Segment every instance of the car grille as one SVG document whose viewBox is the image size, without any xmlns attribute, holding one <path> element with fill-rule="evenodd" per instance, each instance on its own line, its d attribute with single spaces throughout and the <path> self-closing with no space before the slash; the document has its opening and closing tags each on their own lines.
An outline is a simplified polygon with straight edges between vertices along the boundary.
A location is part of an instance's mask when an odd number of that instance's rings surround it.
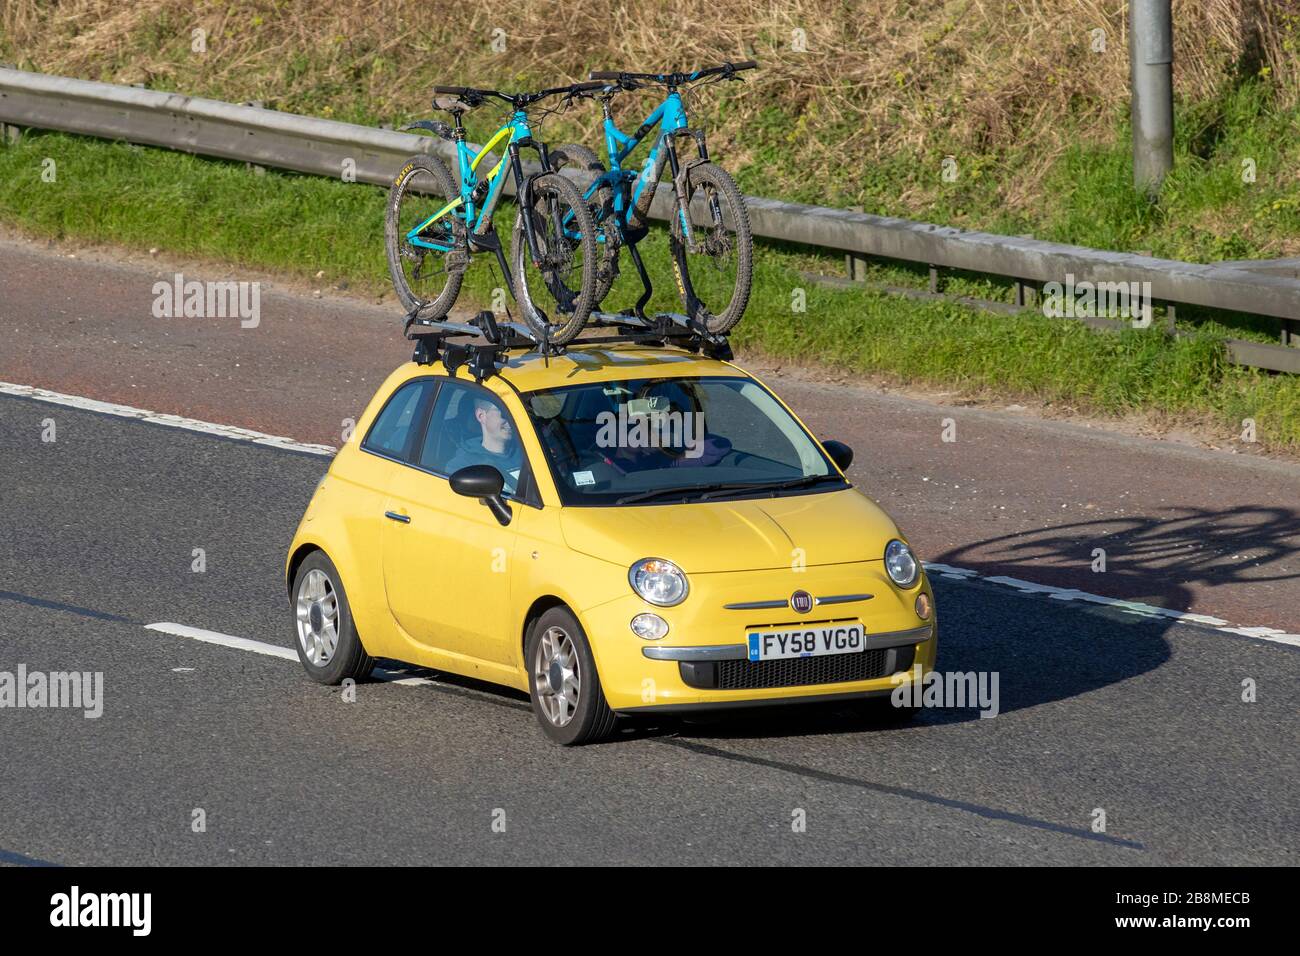
<svg viewBox="0 0 1300 956">
<path fill-rule="evenodd" d="M 842 654 L 755 662 L 736 660 L 681 664 L 681 672 L 684 682 L 690 686 L 704 689 L 737 690 L 763 689 L 854 682 L 880 678 L 911 667 L 914 655 L 914 647 L 901 647 Z"/>
</svg>

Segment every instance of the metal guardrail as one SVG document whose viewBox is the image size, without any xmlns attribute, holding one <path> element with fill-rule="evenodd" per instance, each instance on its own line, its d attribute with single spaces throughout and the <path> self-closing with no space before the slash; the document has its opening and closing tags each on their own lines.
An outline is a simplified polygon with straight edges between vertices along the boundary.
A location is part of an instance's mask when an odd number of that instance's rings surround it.
<svg viewBox="0 0 1300 956">
<path fill-rule="evenodd" d="M 1025 284 L 1064 282 L 1070 274 L 1076 283 L 1150 283 L 1150 296 L 1157 301 L 1250 313 L 1281 319 L 1281 346 L 1240 339 L 1227 342 L 1233 360 L 1240 364 L 1300 374 L 1300 334 L 1300 278 L 1286 270 L 1269 270 L 1252 263 L 1243 268 L 1224 263 L 1204 265 L 940 226 L 902 219 L 746 196 L 755 236 L 846 252 L 1010 278 Z M 356 181 L 386 186 L 405 158 L 422 151 L 455 161 L 452 146 L 438 139 L 176 94 L 0 68 L 0 123 L 85 134 L 339 178 L 350 160 Z M 666 220 L 670 199 L 659 190 L 650 214 Z"/>
</svg>

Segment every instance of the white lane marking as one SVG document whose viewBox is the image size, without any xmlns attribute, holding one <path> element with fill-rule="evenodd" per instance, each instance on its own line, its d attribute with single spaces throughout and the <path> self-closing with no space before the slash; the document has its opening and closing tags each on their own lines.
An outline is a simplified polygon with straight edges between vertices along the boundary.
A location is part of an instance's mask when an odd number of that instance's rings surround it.
<svg viewBox="0 0 1300 956">
<path fill-rule="evenodd" d="M 300 442 L 286 437 L 272 435 L 240 427 L 214 423 L 71 395 L 23 385 L 0 382 L 0 394 L 9 395 L 62 405 L 87 411 L 134 419 L 283 449 L 333 457 L 337 450 L 333 446 Z"/>
<path fill-rule="evenodd" d="M 192 639 L 207 643 L 223 646 L 293 661 L 299 661 L 296 652 L 289 648 L 244 638 L 170 622 L 161 622 L 145 625 L 146 629 Z"/>
<path fill-rule="evenodd" d="M 377 667 L 371 674 L 378 679 L 397 685 L 408 686 L 432 686 L 435 682 L 430 679 L 421 677 L 404 677 L 396 672 L 390 672 Z"/>
<path fill-rule="evenodd" d="M 928 573 L 932 572 L 945 579 L 962 581 L 979 580 L 995 585 L 1011 587 L 1024 594 L 1042 594 L 1054 599 L 1066 601 L 1077 600 L 1109 606 L 1122 612 L 1148 618 L 1163 617 L 1179 622 L 1206 625 L 1222 632 L 1240 635 L 1281 644 L 1300 647 L 1300 636 L 1270 627 L 1251 627 L 1231 626 L 1228 621 L 1208 615 L 1178 611 L 1137 602 L 1106 597 L 1070 588 L 1064 588 L 1038 584 L 1006 576 L 985 576 L 976 571 L 938 563 L 922 562 Z"/>
<path fill-rule="evenodd" d="M 171 622 L 161 622 L 145 625 L 146 629 L 212 644 L 265 655 L 295 662 L 299 661 L 297 653 L 292 649 L 263 642 Z M 434 685 L 434 681 L 428 678 L 408 675 L 404 672 L 376 668 L 371 675 L 378 680 L 405 686 L 415 686 Z"/>
<path fill-rule="evenodd" d="M 1277 629 L 1266 627 L 1226 627 L 1219 629 L 1229 633 L 1238 634 L 1249 637 L 1300 647 L 1300 635 L 1289 634 Z"/>
<path fill-rule="evenodd" d="M 1059 600 L 1078 600 L 1110 606 L 1124 612 L 1145 617 L 1164 617 L 1183 622 L 1203 624 L 1225 632 L 1293 646 L 1300 646 L 1300 636 L 1270 627 L 1236 627 L 1219 618 L 1096 595 L 1074 589 L 1041 585 L 1005 576 L 983 576 L 976 571 L 938 563 L 923 562 L 926 569 L 950 580 L 982 580 L 995 584 L 1014 587 L 1023 593 L 1042 593 Z M 279 448 L 330 456 L 338 451 L 332 446 L 306 443 L 238 427 L 213 423 L 75 396 L 23 385 L 0 382 L 0 393 L 64 405 L 84 410 L 151 422 Z M 257 652 L 296 659 L 295 653 L 276 646 L 211 632 L 201 632 L 231 641 L 272 649 L 268 651 L 238 644 L 228 644 Z M 433 683 L 424 678 L 400 678 L 379 670 L 375 674 L 387 674 L 382 679 L 404 684 Z M 155 630 L 186 627 L 180 624 L 148 625 Z"/>
</svg>

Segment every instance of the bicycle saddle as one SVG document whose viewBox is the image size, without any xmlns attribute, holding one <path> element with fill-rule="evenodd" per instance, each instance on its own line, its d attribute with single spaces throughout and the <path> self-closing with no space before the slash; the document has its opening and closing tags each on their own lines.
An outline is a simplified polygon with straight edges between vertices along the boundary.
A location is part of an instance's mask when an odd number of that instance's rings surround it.
<svg viewBox="0 0 1300 956">
<path fill-rule="evenodd" d="M 448 111 L 454 113 L 462 113 L 470 111 L 476 104 L 472 104 L 458 97 L 450 96 L 438 96 L 433 99 L 433 105 L 436 109 Z"/>
</svg>

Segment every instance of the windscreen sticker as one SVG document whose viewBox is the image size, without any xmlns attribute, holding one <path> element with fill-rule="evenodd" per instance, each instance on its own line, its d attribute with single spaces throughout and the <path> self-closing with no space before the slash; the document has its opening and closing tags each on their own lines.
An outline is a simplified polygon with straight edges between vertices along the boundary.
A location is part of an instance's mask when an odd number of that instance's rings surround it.
<svg viewBox="0 0 1300 956">
<path fill-rule="evenodd" d="M 595 485 L 595 480 L 591 470 L 573 472 L 573 478 L 576 486 Z"/>
</svg>

